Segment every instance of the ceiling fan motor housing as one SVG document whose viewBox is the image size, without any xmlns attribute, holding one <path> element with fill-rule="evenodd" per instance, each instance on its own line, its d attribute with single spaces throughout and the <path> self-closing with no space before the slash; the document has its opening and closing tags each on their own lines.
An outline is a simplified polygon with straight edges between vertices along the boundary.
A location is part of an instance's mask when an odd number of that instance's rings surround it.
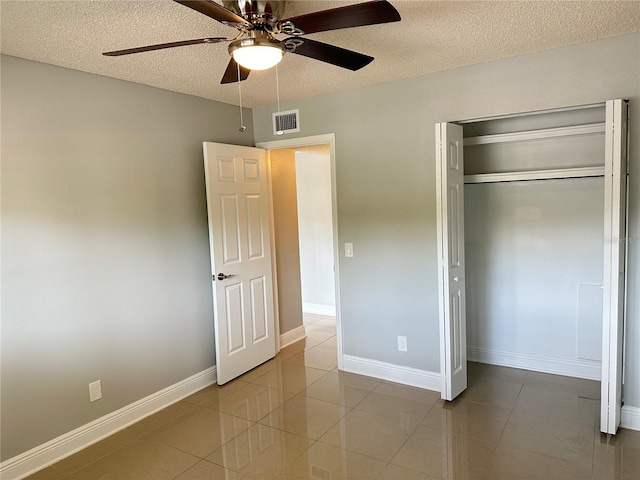
<svg viewBox="0 0 640 480">
<path fill-rule="evenodd" d="M 247 32 L 246 31 L 246 36 L 239 39 L 235 40 L 229 44 L 228 49 L 231 55 L 235 49 L 244 48 L 252 46 L 266 46 L 274 48 L 283 49 L 280 41 L 276 39 L 266 31 L 258 30 L 252 30 Z"/>
<path fill-rule="evenodd" d="M 252 22 L 256 26 L 262 24 L 268 24 L 273 25 L 275 22 L 283 17 L 286 1 L 260 0 L 223 0 L 224 7 Z"/>
</svg>

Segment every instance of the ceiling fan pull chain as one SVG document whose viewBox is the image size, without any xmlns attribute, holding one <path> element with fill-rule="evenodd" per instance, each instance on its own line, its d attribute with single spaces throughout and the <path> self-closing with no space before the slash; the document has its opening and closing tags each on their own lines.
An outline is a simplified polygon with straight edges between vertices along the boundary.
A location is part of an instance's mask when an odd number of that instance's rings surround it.
<svg viewBox="0 0 640 480">
<path fill-rule="evenodd" d="M 241 83 L 240 70 L 240 66 L 241 65 L 237 64 L 237 80 L 239 92 L 239 99 L 240 117 L 240 121 L 241 125 L 239 129 L 240 133 L 246 131 L 246 126 L 244 125 L 243 118 L 242 100 Z"/>
<path fill-rule="evenodd" d="M 280 103 L 279 86 L 279 82 L 278 67 L 276 64 L 275 68 L 276 76 L 276 90 L 277 102 L 278 114 L 280 111 Z"/>
<path fill-rule="evenodd" d="M 276 82 L 276 86 L 277 106 L 277 113 L 279 114 L 281 110 L 280 105 L 279 84 L 278 65 L 275 66 Z M 282 135 L 285 133 L 281 130 L 277 130 L 279 131 L 276 131 L 276 135 Z"/>
</svg>

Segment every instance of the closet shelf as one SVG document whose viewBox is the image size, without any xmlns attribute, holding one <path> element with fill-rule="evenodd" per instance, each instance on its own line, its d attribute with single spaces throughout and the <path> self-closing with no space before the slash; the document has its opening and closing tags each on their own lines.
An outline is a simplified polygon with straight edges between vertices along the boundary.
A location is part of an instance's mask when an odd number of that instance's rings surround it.
<svg viewBox="0 0 640 480">
<path fill-rule="evenodd" d="M 495 134 L 464 138 L 464 146 L 468 146 L 488 144 L 513 142 L 551 138 L 564 137 L 599 134 L 605 132 L 605 123 L 591 124 L 576 126 L 553 128 L 518 132 L 502 134 Z"/>
<path fill-rule="evenodd" d="M 596 167 L 581 167 L 557 169 L 537 170 L 514 172 L 492 173 L 464 175 L 464 184 L 491 183 L 533 180 L 541 180 L 592 177 L 604 176 L 605 170 L 603 165 Z"/>
</svg>

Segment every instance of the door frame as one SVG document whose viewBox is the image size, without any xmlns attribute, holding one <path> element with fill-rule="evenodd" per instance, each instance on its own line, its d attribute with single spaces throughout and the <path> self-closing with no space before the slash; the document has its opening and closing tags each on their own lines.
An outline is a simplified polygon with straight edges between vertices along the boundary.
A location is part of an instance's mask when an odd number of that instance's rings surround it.
<svg viewBox="0 0 640 480">
<path fill-rule="evenodd" d="M 605 246 L 603 281 L 604 288 L 603 303 L 603 326 L 601 396 L 601 432 L 615 434 L 621 422 L 623 398 L 625 338 L 627 287 L 628 229 L 628 191 L 629 173 L 628 150 L 629 135 L 628 122 L 628 101 L 618 99 L 606 101 L 606 122 L 607 128 L 605 132 L 605 220 L 604 224 Z"/>
<path fill-rule="evenodd" d="M 330 153 L 331 185 L 332 213 L 333 239 L 334 276 L 334 289 L 336 309 L 336 332 L 338 369 L 343 370 L 343 350 L 341 321 L 340 278 L 339 256 L 337 202 L 336 175 L 335 146 L 335 133 L 326 134 L 256 143 L 256 147 L 265 149 L 268 155 L 270 150 L 287 149 L 317 145 L 329 145 Z M 275 318 L 276 336 L 276 351 L 280 350 L 279 314 L 277 298 L 278 286 L 276 280 L 276 265 L 275 242 L 272 238 L 272 251 Z M 269 159 L 267 159 L 269 182 L 269 189 L 268 193 L 270 205 L 271 236 L 274 237 L 273 201 L 271 183 L 271 168 Z"/>
<path fill-rule="evenodd" d="M 461 125 L 495 119 L 511 118 L 541 113 L 565 111 L 604 105 L 606 112 L 605 127 L 618 124 L 622 130 L 605 131 L 605 152 L 604 165 L 605 187 L 604 232 L 605 236 L 605 256 L 603 268 L 603 332 L 601 368 L 601 417 L 600 430 L 605 433 L 615 434 L 620 423 L 622 396 L 622 386 L 624 382 L 624 354 L 625 346 L 624 329 L 626 322 L 626 279 L 627 243 L 629 166 L 628 157 L 628 99 L 616 99 L 596 104 L 581 106 L 542 110 L 469 120 L 446 122 Z M 439 139 L 436 138 L 436 165 L 438 172 L 442 167 L 444 157 L 441 153 Z M 443 329 L 448 319 L 440 307 L 439 329 Z M 441 380 L 443 387 L 447 381 L 446 368 L 441 364 Z M 439 275 L 438 284 L 439 292 L 444 292 L 444 275 Z M 445 228 L 448 218 L 442 218 L 437 225 L 438 232 Z M 442 203 L 442 189 L 438 189 L 436 204 Z M 612 280 L 614 268 L 619 280 Z M 614 249 L 613 240 L 615 238 L 618 249 Z M 620 235 L 623 231 L 625 240 Z M 439 256 L 439 269 L 441 261 Z M 443 359 L 441 351 L 441 363 Z"/>
</svg>

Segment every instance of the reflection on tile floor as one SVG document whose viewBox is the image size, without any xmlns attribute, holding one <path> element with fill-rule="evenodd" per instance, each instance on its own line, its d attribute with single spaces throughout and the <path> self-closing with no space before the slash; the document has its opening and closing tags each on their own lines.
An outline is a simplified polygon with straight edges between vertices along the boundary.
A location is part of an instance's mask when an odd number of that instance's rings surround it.
<svg viewBox="0 0 640 480">
<path fill-rule="evenodd" d="M 351 479 L 422 480 L 445 479 L 509 480 L 527 479 L 622 480 L 640 478 L 640 432 L 621 429 L 618 435 L 609 438 L 599 433 L 599 383 L 483 364 L 469 363 L 469 389 L 454 402 L 442 402 L 438 393 L 338 371 L 334 318 L 306 315 L 308 338 L 285 349 L 275 358 L 222 387 L 211 386 L 94 445 L 28 478 L 35 480 L 238 480 L 287 479 L 330 480 Z"/>
</svg>

